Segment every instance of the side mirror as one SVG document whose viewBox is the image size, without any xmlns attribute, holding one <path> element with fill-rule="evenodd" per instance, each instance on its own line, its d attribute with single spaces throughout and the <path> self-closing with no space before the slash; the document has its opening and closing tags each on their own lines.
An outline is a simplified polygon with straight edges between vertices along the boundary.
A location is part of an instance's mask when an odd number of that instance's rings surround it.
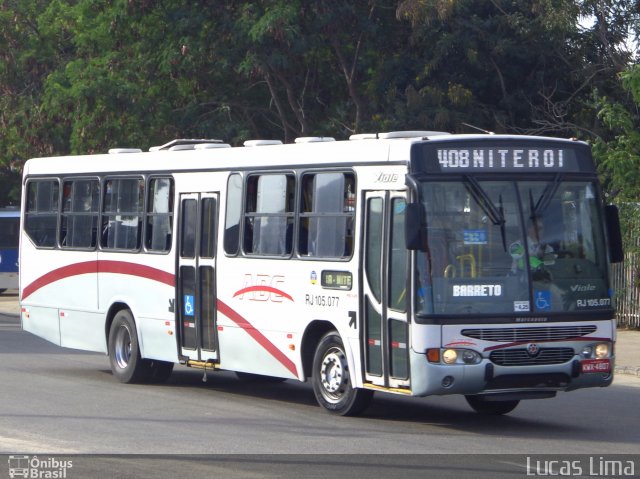
<svg viewBox="0 0 640 479">
<path fill-rule="evenodd" d="M 624 255 L 622 244 L 622 239 L 618 207 L 614 205 L 607 205 L 605 208 L 605 219 L 609 244 L 610 259 L 612 263 L 618 263 L 623 261 Z"/>
<path fill-rule="evenodd" d="M 405 211 L 405 245 L 408 250 L 425 250 L 426 239 L 422 221 L 424 217 L 423 212 L 423 206 L 419 203 L 407 203 Z"/>
</svg>

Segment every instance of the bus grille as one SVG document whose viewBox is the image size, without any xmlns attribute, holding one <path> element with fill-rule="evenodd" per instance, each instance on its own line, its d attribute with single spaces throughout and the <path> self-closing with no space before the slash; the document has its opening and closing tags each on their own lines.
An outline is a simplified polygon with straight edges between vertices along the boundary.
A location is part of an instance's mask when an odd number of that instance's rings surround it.
<svg viewBox="0 0 640 479">
<path fill-rule="evenodd" d="M 540 342 L 558 340 L 565 340 L 585 336 L 592 333 L 597 329 L 595 325 L 575 325 L 577 326 L 547 327 L 507 328 L 485 329 L 465 329 L 461 331 L 462 335 L 470 338 L 487 341 L 500 342 Z"/>
<path fill-rule="evenodd" d="M 499 376 L 492 379 L 486 384 L 486 389 L 490 390 L 509 389 L 520 389 L 525 388 L 532 389 L 549 388 L 553 389 L 562 388 L 566 388 L 570 383 L 570 379 L 568 375 L 560 373 L 552 373 L 550 374 L 512 374 Z"/>
<path fill-rule="evenodd" d="M 570 361 L 574 355 L 574 350 L 571 348 L 542 348 L 537 355 L 531 356 L 526 349 L 520 349 L 510 349 L 494 351 L 490 353 L 490 360 L 494 363 L 501 366 L 523 366 L 540 365 L 561 364 Z"/>
</svg>

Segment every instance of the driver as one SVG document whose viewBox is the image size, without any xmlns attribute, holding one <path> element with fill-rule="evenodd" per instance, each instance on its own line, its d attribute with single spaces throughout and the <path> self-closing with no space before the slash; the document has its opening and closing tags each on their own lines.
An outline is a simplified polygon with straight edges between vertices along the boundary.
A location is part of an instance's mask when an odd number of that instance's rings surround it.
<svg viewBox="0 0 640 479">
<path fill-rule="evenodd" d="M 535 216 L 528 221 L 527 228 L 527 254 L 530 266 L 532 270 L 536 270 L 542 267 L 544 264 L 545 255 L 553 254 L 555 250 L 548 244 L 543 242 L 542 239 L 544 236 L 544 223 L 541 217 Z M 510 246 L 510 253 L 513 259 L 512 272 L 515 273 L 519 270 L 525 270 L 524 255 L 524 248 L 521 242 L 517 241 Z"/>
<path fill-rule="evenodd" d="M 554 253 L 553 249 L 549 244 L 541 242 L 544 235 L 544 223 L 541 217 L 534 217 L 529 220 L 527 228 L 527 239 L 529 262 L 531 267 L 535 269 L 539 267 L 543 264 L 545 255 Z"/>
</svg>

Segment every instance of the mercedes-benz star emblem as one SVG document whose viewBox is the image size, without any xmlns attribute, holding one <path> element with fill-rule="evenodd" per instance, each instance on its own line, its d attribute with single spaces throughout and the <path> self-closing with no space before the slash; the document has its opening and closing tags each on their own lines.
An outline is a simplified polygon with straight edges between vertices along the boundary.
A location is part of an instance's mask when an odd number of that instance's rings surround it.
<svg viewBox="0 0 640 479">
<path fill-rule="evenodd" d="M 539 349 L 540 350 L 538 345 L 534 343 L 531 343 L 527 345 L 527 351 L 529 355 L 529 356 L 534 357 L 539 353 Z"/>
</svg>

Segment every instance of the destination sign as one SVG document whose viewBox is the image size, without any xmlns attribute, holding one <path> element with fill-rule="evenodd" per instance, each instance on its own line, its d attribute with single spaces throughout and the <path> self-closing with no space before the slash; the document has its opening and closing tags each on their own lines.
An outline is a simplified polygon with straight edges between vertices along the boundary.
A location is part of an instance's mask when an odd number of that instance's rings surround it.
<svg viewBox="0 0 640 479">
<path fill-rule="evenodd" d="M 325 288 L 330 289 L 351 290 L 352 286 L 352 274 L 347 271 L 322 271 L 321 276 L 321 285 Z"/>
<path fill-rule="evenodd" d="M 479 169 L 543 169 L 562 170 L 565 166 L 565 161 L 570 161 L 572 151 L 566 151 L 562 149 L 534 149 L 512 148 L 473 148 L 459 149 L 437 148 L 437 154 L 438 160 L 443 170 L 450 169 L 464 169 L 468 168 Z"/>
<path fill-rule="evenodd" d="M 414 155 L 412 164 L 418 170 L 432 172 L 466 173 L 471 172 L 519 173 L 528 172 L 592 172 L 594 169 L 589 147 L 580 143 L 569 143 L 544 141 L 538 142 L 528 140 L 516 145 L 512 140 L 507 142 L 477 142 L 447 141 L 416 145 L 416 149 L 422 154 Z"/>
</svg>

